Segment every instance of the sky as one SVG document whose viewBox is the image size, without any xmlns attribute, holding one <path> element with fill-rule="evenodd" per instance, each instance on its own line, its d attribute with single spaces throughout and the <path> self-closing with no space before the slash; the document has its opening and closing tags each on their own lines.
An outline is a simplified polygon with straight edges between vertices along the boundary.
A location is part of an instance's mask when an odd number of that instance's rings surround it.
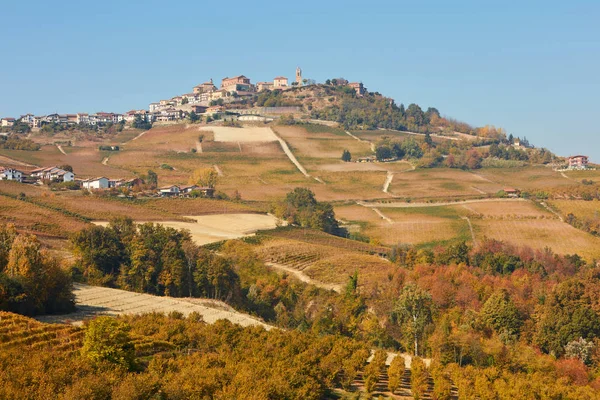
<svg viewBox="0 0 600 400">
<path fill-rule="evenodd" d="M 110 111 L 117 112 L 147 108 L 149 103 L 192 91 L 192 87 L 211 78 L 218 82 L 224 77 L 245 74 L 254 83 L 283 75 L 293 79 L 297 65 L 302 68 L 304 77 L 323 82 L 328 78 L 343 77 L 351 81 L 362 81 L 369 91 L 377 91 L 406 105 L 417 102 L 422 108 L 435 107 L 444 115 L 478 126 L 492 124 L 560 155 L 589 154 L 594 162 L 600 162 L 600 129 L 596 119 L 600 98 L 600 1 L 480 1 L 415 0 L 376 1 L 249 1 L 208 2 L 204 1 L 106 0 L 101 2 L 62 0 L 2 0 L 2 20 L 0 24 L 0 117 L 16 117 L 29 112 L 36 114 Z"/>
</svg>

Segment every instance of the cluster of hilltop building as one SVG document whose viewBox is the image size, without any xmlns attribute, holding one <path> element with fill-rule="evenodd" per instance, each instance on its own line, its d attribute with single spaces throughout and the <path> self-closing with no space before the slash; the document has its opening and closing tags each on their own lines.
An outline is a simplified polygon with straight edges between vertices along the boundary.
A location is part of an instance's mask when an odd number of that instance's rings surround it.
<svg viewBox="0 0 600 400">
<path fill-rule="evenodd" d="M 288 78 L 283 76 L 279 76 L 270 81 L 260 82 L 253 84 L 249 78 L 243 75 L 232 77 L 226 77 L 221 80 L 220 88 L 217 88 L 212 79 L 194 87 L 192 92 L 174 97 L 168 100 L 163 100 L 149 105 L 149 112 L 154 112 L 182 106 L 188 104 L 192 105 L 197 104 L 208 106 L 212 102 L 221 99 L 224 101 L 233 101 L 242 97 L 251 96 L 258 92 L 277 89 L 286 90 L 291 88 L 313 83 L 315 83 L 302 77 L 302 70 L 298 67 L 296 71 L 295 81 L 290 84 Z"/>
<path fill-rule="evenodd" d="M 244 75 L 223 78 L 219 89 L 214 83 L 212 79 L 194 87 L 192 92 L 150 104 L 148 110 L 132 110 L 124 114 L 100 112 L 93 114 L 82 113 L 74 114 L 53 114 L 42 116 L 35 116 L 31 114 L 24 115 L 17 119 L 8 117 L 0 119 L 0 127 L 9 127 L 18 122 L 26 123 L 33 128 L 39 128 L 45 124 L 53 123 L 67 125 L 106 125 L 110 123 L 131 122 L 139 118 L 147 122 L 165 122 L 183 119 L 191 112 L 213 115 L 223 112 L 222 103 L 230 103 L 266 90 L 286 90 L 305 85 L 315 84 L 315 80 L 302 78 L 302 70 L 297 67 L 294 81 L 290 82 L 287 77 L 277 76 L 271 81 L 265 81 L 254 84 Z M 342 78 L 331 80 L 332 84 L 340 86 L 351 86 L 359 97 L 367 91 L 361 82 L 349 82 Z"/>
</svg>

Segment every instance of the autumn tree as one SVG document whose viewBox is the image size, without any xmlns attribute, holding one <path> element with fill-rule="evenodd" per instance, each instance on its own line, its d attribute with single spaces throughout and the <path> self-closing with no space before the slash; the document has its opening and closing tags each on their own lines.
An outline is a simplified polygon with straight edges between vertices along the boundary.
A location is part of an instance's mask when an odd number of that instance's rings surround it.
<svg viewBox="0 0 600 400">
<path fill-rule="evenodd" d="M 428 387 L 428 375 L 426 367 L 424 362 L 421 358 L 417 357 L 413 357 L 411 363 L 411 392 L 414 399 L 417 400 L 421 400 L 427 391 Z"/>
<path fill-rule="evenodd" d="M 395 314 L 398 321 L 406 330 L 406 334 L 411 337 L 414 344 L 414 352 L 415 356 L 419 356 L 419 344 L 424 334 L 426 326 L 432 322 L 433 301 L 430 294 L 423 290 L 414 283 L 408 283 L 403 288 L 398 299 L 395 304 L 394 309 Z"/>
<path fill-rule="evenodd" d="M 388 388 L 393 394 L 400 386 L 405 370 L 405 361 L 403 356 L 397 355 L 392 361 L 388 369 Z"/>
<path fill-rule="evenodd" d="M 81 351 L 82 355 L 91 361 L 95 364 L 103 362 L 107 362 L 121 366 L 127 369 L 131 369 L 134 365 L 134 348 L 129 334 L 130 326 L 123 322 L 108 316 L 100 316 L 89 322 L 86 328 L 83 344 Z"/>
<path fill-rule="evenodd" d="M 201 168 L 195 170 L 189 180 L 190 184 L 198 185 L 203 187 L 214 188 L 216 187 L 218 180 L 218 174 L 214 168 Z"/>
</svg>

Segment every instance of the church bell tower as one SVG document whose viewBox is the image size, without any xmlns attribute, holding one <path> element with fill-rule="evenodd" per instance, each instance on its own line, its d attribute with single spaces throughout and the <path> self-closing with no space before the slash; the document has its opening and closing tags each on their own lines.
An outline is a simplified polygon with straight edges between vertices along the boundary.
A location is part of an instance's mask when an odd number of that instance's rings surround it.
<svg viewBox="0 0 600 400">
<path fill-rule="evenodd" d="M 297 66 L 296 73 L 296 78 L 295 80 L 298 86 L 301 86 L 302 84 L 302 71 L 299 66 L 298 68 Z"/>
</svg>

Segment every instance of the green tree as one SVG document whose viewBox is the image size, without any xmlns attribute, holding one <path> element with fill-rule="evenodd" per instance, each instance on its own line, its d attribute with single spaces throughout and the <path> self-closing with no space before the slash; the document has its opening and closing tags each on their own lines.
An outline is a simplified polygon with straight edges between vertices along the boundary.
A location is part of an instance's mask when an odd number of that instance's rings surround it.
<svg viewBox="0 0 600 400">
<path fill-rule="evenodd" d="M 433 147 L 433 140 L 430 134 L 428 133 L 426 133 L 424 138 L 424 142 L 430 147 Z"/>
<path fill-rule="evenodd" d="M 100 316 L 89 322 L 86 329 L 81 352 L 83 356 L 87 358 L 95 364 L 106 362 L 119 365 L 129 370 L 133 368 L 134 364 L 134 346 L 129 335 L 130 327 L 126 323 L 107 316 Z"/>
<path fill-rule="evenodd" d="M 191 111 L 189 115 L 189 119 L 191 123 L 195 123 L 201 120 L 201 118 L 196 112 L 192 111 Z"/>
<path fill-rule="evenodd" d="M 345 149 L 343 152 L 342 157 L 341 156 L 342 161 L 346 162 L 350 162 L 352 158 L 351 154 L 349 150 Z"/>
<path fill-rule="evenodd" d="M 158 175 L 153 171 L 148 169 L 146 179 L 146 183 L 152 188 L 156 188 L 158 185 Z"/>
<path fill-rule="evenodd" d="M 17 236 L 17 232 L 15 226 L 12 224 L 0 224 L 0 273 L 4 271 L 8 263 L 10 249 L 12 248 L 12 245 Z"/>
<path fill-rule="evenodd" d="M 376 157 L 378 161 L 388 160 L 394 157 L 394 154 L 391 148 L 387 145 L 381 145 L 376 148 Z"/>
<path fill-rule="evenodd" d="M 417 142 L 412 138 L 408 138 L 402 142 L 401 147 L 407 157 L 414 158 L 420 158 L 423 156 L 423 152 L 421 148 Z"/>
<path fill-rule="evenodd" d="M 403 288 L 398 299 L 395 304 L 394 311 L 399 323 L 405 327 L 407 335 L 411 337 L 414 344 L 414 352 L 415 356 L 419 356 L 419 344 L 424 334 L 426 326 L 432 322 L 433 301 L 430 294 L 423 290 L 413 283 L 408 283 Z"/>
<path fill-rule="evenodd" d="M 484 304 L 480 313 L 480 317 L 483 324 L 493 329 L 499 336 L 503 342 L 507 343 L 518 339 L 523 323 L 523 317 L 512 301 L 509 294 L 506 290 L 503 289 L 491 295 Z"/>
</svg>

